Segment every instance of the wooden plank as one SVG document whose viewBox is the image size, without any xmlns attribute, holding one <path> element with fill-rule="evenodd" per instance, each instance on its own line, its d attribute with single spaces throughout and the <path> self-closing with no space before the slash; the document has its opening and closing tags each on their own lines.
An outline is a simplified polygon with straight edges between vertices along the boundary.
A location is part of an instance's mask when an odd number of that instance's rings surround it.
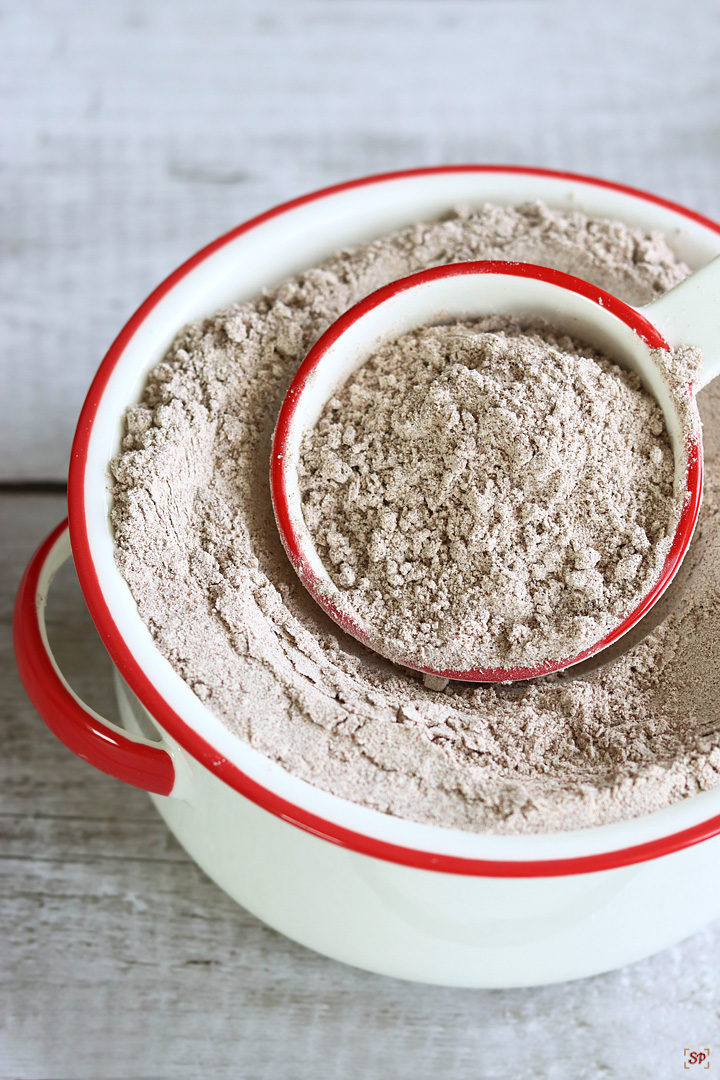
<svg viewBox="0 0 720 1080">
<path fill-rule="evenodd" d="M 654 4 L 650 19 L 644 6 L 544 4 L 538 0 L 422 0 L 343 0 L 243 0 L 161 0 L 146 6 L 133 0 L 75 5 L 59 0 L 30 0 L 6 7 L 0 44 L 0 199 L 5 213 L 0 280 L 0 336 L 7 361 L 0 370 L 0 479 L 64 477 L 74 424 L 93 371 L 124 320 L 157 282 L 198 247 L 255 212 L 309 189 L 373 171 L 457 161 L 510 161 L 590 172 L 657 190 L 710 214 L 720 215 L 717 136 L 717 0 L 700 5 Z"/>
<path fill-rule="evenodd" d="M 147 819 L 122 816 L 122 844 L 118 842 L 118 814 L 103 818 L 99 813 L 100 807 L 96 807 L 93 816 L 52 812 L 38 813 L 0 812 L 0 845 L 5 859 L 27 859 L 29 851 L 43 851 L 45 855 L 32 855 L 33 859 L 46 862 L 71 860 L 80 863 L 94 863 L 100 860 L 137 860 L 147 862 L 188 863 L 190 859 L 175 841 L 162 821 L 156 814 Z"/>
<path fill-rule="evenodd" d="M 221 1080 L 315 1080 L 321 1077 L 480 1080 L 598 1080 L 652 1080 L 683 1075 L 683 1047 L 717 1046 L 720 975 L 720 925 L 711 926 L 682 945 L 624 970 L 581 982 L 527 990 L 475 992 L 406 984 L 357 971 L 313 954 L 267 928 L 224 896 L 181 851 L 143 794 L 101 775 L 66 751 L 33 713 L 15 676 L 7 642 L 12 594 L 28 555 L 64 513 L 60 496 L 0 496 L 0 631 L 0 926 L 0 1077 L 4 1080 L 192 1080 L 200 1076 Z M 69 573 L 53 592 L 49 608 L 57 653 L 72 682 L 101 711 L 111 709 L 108 660 L 84 610 L 78 587 Z"/>
</svg>

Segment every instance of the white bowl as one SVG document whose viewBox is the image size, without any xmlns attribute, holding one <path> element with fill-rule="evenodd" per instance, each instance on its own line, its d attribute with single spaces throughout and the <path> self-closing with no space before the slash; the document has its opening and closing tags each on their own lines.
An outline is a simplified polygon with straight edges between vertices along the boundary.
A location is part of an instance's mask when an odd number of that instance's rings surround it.
<svg viewBox="0 0 720 1080">
<path fill-rule="evenodd" d="M 70 551 L 63 525 L 47 540 L 31 562 L 18 597 L 15 626 L 18 666 L 29 694 L 50 726 L 76 752 L 103 770 L 149 790 L 159 811 L 186 850 L 222 888 L 266 923 L 322 953 L 376 972 L 433 983 L 482 987 L 533 985 L 590 975 L 641 958 L 686 936 L 720 913 L 720 789 L 694 796 L 663 810 L 618 824 L 560 833 L 525 836 L 480 835 L 401 820 L 330 795 L 296 778 L 240 740 L 199 700 L 156 648 L 114 559 L 108 462 L 118 451 L 125 408 L 140 397 L 146 377 L 183 324 L 257 293 L 338 250 L 442 213 L 457 204 L 515 204 L 540 199 L 552 207 L 619 219 L 644 229 L 661 231 L 677 254 L 695 270 L 720 252 L 720 226 L 663 199 L 591 178 L 522 168 L 469 166 L 421 170 L 367 178 L 314 193 L 265 213 L 221 238 L 189 260 L 153 293 L 121 332 L 93 381 L 79 421 L 70 467 L 69 508 L 72 551 L 88 607 L 115 664 L 123 732 L 86 708 L 68 687 L 51 658 L 44 632 L 44 604 L 53 574 Z"/>
</svg>

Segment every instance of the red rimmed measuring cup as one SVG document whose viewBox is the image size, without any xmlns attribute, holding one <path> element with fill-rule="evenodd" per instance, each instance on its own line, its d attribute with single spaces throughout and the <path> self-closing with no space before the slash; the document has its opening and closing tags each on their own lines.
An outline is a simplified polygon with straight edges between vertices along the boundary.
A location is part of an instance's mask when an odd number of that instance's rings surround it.
<svg viewBox="0 0 720 1080">
<path fill-rule="evenodd" d="M 458 263 L 432 268 L 396 281 L 372 293 L 339 318 L 314 345 L 299 368 L 283 401 L 273 439 L 270 478 L 273 507 L 283 545 L 297 574 L 314 599 L 339 626 L 373 650 L 385 656 L 383 639 L 374 627 L 349 606 L 347 594 L 334 584 L 321 560 L 304 519 L 297 471 L 302 437 L 316 425 L 325 405 L 361 365 L 384 345 L 421 326 L 497 314 L 545 320 L 555 328 L 589 344 L 639 376 L 663 412 L 674 455 L 676 489 L 686 492 L 683 509 L 659 579 L 636 607 L 601 639 L 574 655 L 525 667 L 429 668 L 411 653 L 390 658 L 403 665 L 444 679 L 485 682 L 526 680 L 570 667 L 606 648 L 637 624 L 662 595 L 675 576 L 692 538 L 702 498 L 703 464 L 701 429 L 694 393 L 720 372 L 720 257 L 650 304 L 637 309 L 583 280 L 549 268 L 531 264 L 493 261 Z M 705 359 L 698 379 L 693 386 L 671 387 L 652 350 L 666 350 L 683 344 L 699 347 Z"/>
</svg>

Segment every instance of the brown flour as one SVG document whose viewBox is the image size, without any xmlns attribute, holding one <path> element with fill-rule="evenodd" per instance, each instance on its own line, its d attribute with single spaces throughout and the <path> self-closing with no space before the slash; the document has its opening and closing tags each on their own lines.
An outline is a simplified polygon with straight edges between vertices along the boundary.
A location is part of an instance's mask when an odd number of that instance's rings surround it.
<svg viewBox="0 0 720 1080">
<path fill-rule="evenodd" d="M 585 346 L 544 326 L 526 327 L 512 319 L 495 316 L 469 322 L 423 328 L 385 346 L 347 381 L 303 440 L 298 469 L 304 517 L 321 558 L 340 594 L 340 604 L 372 628 L 371 644 L 390 659 L 440 671 L 533 666 L 575 656 L 597 642 L 633 610 L 658 579 L 680 517 L 684 493 L 674 491 L 674 459 L 661 410 L 637 378 Z"/>
<path fill-rule="evenodd" d="M 123 452 L 113 465 L 116 482 L 113 512 L 119 563 L 159 648 L 192 688 L 240 738 L 316 786 L 394 815 L 476 831 L 531 832 L 579 827 L 623 819 L 666 804 L 718 783 L 720 728 L 716 690 L 720 645 L 720 390 L 710 387 L 699 396 L 705 429 L 706 486 L 700 522 L 681 584 L 672 586 L 662 623 L 635 648 L 597 670 L 500 689 L 451 683 L 443 693 L 431 692 L 415 677 L 355 645 L 325 617 L 300 585 L 280 545 L 267 490 L 270 440 L 278 406 L 301 357 L 328 324 L 364 294 L 397 277 L 436 263 L 483 258 L 526 259 L 580 275 L 638 305 L 661 293 L 688 273 L 659 236 L 648 237 L 625 226 L 530 206 L 514 210 L 490 206 L 412 228 L 329 260 L 252 303 L 245 303 L 184 330 L 149 379 L 141 403 L 129 410 Z"/>
</svg>

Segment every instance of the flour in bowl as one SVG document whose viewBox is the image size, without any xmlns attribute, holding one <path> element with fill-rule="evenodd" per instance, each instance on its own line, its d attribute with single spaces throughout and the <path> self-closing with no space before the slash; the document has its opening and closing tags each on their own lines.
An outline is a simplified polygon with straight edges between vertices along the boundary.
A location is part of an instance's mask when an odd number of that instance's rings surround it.
<svg viewBox="0 0 720 1080">
<path fill-rule="evenodd" d="M 415 674 L 381 659 L 343 634 L 304 591 L 282 548 L 271 508 L 268 473 L 272 429 L 284 394 L 304 354 L 329 324 L 354 303 L 379 286 L 433 264 L 488 258 L 534 261 L 586 278 L 637 306 L 661 294 L 689 273 L 660 236 L 647 236 L 622 224 L 530 205 L 516 208 L 485 206 L 412 227 L 335 256 L 267 293 L 184 329 L 150 376 L 139 403 L 128 410 L 123 448 L 112 465 L 115 481 L 112 513 L 119 564 L 159 650 L 197 694 L 239 738 L 314 785 L 377 810 L 416 821 L 496 833 L 542 832 L 601 824 L 639 815 L 718 783 L 720 730 L 716 689 L 720 652 L 720 395 L 711 385 L 698 397 L 705 424 L 705 501 L 681 581 L 672 586 L 649 636 L 602 666 L 504 688 L 451 682 L 442 693 L 427 688 Z"/>
</svg>

